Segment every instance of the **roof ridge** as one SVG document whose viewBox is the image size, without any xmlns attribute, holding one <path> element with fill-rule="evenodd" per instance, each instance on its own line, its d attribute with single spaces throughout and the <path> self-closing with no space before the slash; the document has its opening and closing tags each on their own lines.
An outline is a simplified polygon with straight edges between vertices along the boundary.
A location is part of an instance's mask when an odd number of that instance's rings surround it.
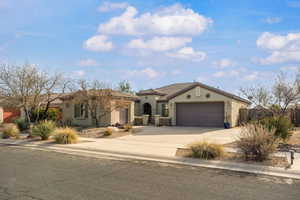
<svg viewBox="0 0 300 200">
<path fill-rule="evenodd" d="M 164 86 L 157 88 L 156 87 L 156 91 L 158 89 L 165 88 L 173 86 L 180 85 L 188 84 L 197 83 L 195 82 L 184 82 L 182 83 L 175 83 Z"/>
</svg>

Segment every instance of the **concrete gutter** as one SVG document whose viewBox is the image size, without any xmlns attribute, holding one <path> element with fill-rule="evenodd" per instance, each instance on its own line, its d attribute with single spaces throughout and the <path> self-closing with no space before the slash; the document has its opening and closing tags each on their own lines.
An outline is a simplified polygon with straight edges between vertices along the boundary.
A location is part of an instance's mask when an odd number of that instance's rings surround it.
<svg viewBox="0 0 300 200">
<path fill-rule="evenodd" d="M 101 158 L 116 159 L 118 160 L 131 159 L 149 161 L 160 162 L 172 164 L 176 164 L 197 167 L 203 167 L 216 169 L 229 170 L 233 171 L 249 173 L 265 175 L 281 177 L 296 179 L 300 179 L 300 171 L 299 167 L 295 168 L 285 169 L 277 167 L 263 166 L 259 165 L 239 163 L 235 162 L 221 161 L 209 161 L 197 159 L 176 157 L 159 156 L 148 154 L 142 154 L 128 153 L 113 151 L 96 150 L 89 148 L 80 148 L 72 146 L 64 145 L 41 146 L 41 145 L 19 143 L 17 142 L 7 141 L 1 140 L 0 144 L 4 144 L 9 145 L 20 147 L 25 147 L 37 150 L 49 151 L 69 154 L 72 155 L 77 155 L 86 157 Z M 300 157 L 299 153 L 296 157 Z"/>
</svg>

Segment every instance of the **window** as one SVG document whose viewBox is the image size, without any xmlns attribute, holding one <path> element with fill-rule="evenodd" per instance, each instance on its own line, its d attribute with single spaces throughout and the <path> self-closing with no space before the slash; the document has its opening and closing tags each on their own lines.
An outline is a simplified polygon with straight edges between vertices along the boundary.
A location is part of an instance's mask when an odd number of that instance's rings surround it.
<svg viewBox="0 0 300 200">
<path fill-rule="evenodd" d="M 75 104 L 74 107 L 74 117 L 77 118 L 88 118 L 88 105 L 86 104 Z"/>
<path fill-rule="evenodd" d="M 196 92 L 195 96 L 199 97 L 200 95 L 200 87 L 196 87 Z"/>
<path fill-rule="evenodd" d="M 168 117 L 169 113 L 169 109 L 168 104 L 162 104 L 162 116 L 164 117 Z"/>
</svg>

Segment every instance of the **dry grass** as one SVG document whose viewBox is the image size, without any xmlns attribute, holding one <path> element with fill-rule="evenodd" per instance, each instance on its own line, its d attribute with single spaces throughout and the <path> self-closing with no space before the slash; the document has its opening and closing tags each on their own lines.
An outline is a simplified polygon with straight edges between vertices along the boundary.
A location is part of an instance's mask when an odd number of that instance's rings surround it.
<svg viewBox="0 0 300 200">
<path fill-rule="evenodd" d="M 65 127 L 67 128 L 57 128 L 54 133 L 54 138 L 56 142 L 56 143 L 61 144 L 73 144 L 78 142 L 78 135 L 76 130 L 71 128 Z"/>
<path fill-rule="evenodd" d="M 191 156 L 196 158 L 207 159 L 205 160 L 221 158 L 224 156 L 224 149 L 223 145 L 213 143 L 209 143 L 205 141 L 201 141 L 199 142 L 195 142 L 188 145 L 192 152 Z"/>
<path fill-rule="evenodd" d="M 20 132 L 18 128 L 15 124 L 4 124 L 2 130 L 2 137 L 3 139 L 14 138 L 19 139 L 20 137 Z"/>
<path fill-rule="evenodd" d="M 106 128 L 105 133 L 104 131 L 104 136 L 111 136 L 113 132 L 114 131 L 110 128 Z"/>
<path fill-rule="evenodd" d="M 239 139 L 235 142 L 237 142 L 237 147 L 241 150 L 244 155 L 246 160 L 250 160 L 261 161 L 267 160 L 272 153 L 276 152 L 276 151 L 278 144 L 278 139 L 276 139 L 275 135 L 274 137 L 275 129 L 270 130 L 266 127 L 260 124 L 248 124 L 244 126 L 243 126 L 241 131 L 241 135 Z"/>
<path fill-rule="evenodd" d="M 133 126 L 129 124 L 125 124 L 127 125 L 124 125 L 124 131 L 128 132 L 132 130 L 133 128 Z"/>
</svg>

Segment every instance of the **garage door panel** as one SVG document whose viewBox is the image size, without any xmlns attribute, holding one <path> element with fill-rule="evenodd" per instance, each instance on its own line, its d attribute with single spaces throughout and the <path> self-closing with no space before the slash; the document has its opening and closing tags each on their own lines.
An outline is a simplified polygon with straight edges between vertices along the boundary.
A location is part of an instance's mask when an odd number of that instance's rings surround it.
<svg viewBox="0 0 300 200">
<path fill-rule="evenodd" d="M 193 126 L 214 127 L 223 127 L 224 123 L 224 103 L 220 102 L 209 102 L 207 103 L 177 103 L 176 106 L 176 124 L 179 126 Z"/>
</svg>

